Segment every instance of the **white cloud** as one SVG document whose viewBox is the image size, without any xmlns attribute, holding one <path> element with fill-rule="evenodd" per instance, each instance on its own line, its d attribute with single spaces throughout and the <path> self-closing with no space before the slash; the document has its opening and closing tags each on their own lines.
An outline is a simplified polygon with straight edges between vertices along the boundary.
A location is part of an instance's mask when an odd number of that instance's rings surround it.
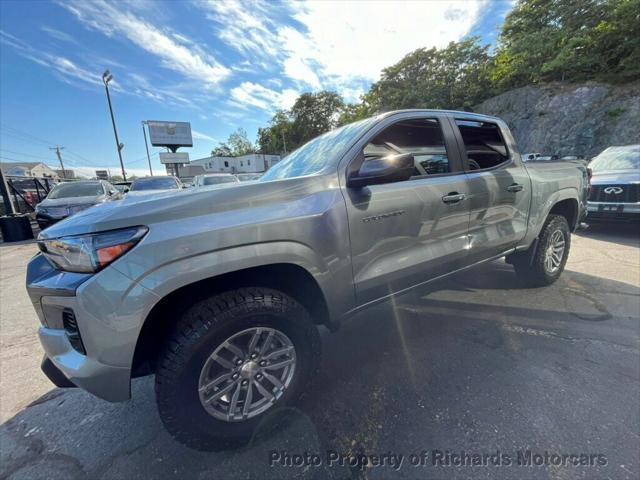
<svg viewBox="0 0 640 480">
<path fill-rule="evenodd" d="M 195 130 L 192 130 L 192 137 L 195 139 L 205 140 L 213 142 L 218 142 L 218 140 L 210 136 Z"/>
<path fill-rule="evenodd" d="M 349 101 L 355 102 L 371 82 L 378 80 L 382 69 L 396 63 L 411 51 L 421 47 L 442 47 L 465 36 L 479 18 L 483 6 L 489 0 L 473 0 L 466 2 L 427 1 L 419 0 L 397 1 L 385 0 L 365 2 L 350 0 L 306 1 L 268 4 L 261 0 L 246 1 L 234 0 L 229 1 L 211 0 L 205 3 L 196 0 L 196 6 L 203 8 L 214 25 L 216 36 L 243 55 L 243 61 L 232 68 L 238 72 L 249 72 L 256 68 L 271 71 L 275 68 L 299 90 L 333 89 L 339 92 Z M 245 82 L 232 90 L 232 98 L 238 103 L 268 110 L 283 94 L 252 82 Z"/>
<path fill-rule="evenodd" d="M 231 98 L 237 106 L 244 107 L 255 107 L 269 112 L 273 112 L 278 109 L 287 109 L 291 107 L 300 93 L 292 89 L 286 89 L 280 92 L 273 90 L 252 82 L 244 82 L 231 90 Z"/>
<path fill-rule="evenodd" d="M 43 31 L 52 37 L 58 40 L 74 44 L 79 45 L 77 41 L 74 37 L 67 33 L 63 31 L 45 25 L 40 27 L 42 31 Z"/>
<path fill-rule="evenodd" d="M 208 18 L 217 24 L 216 31 L 218 38 L 237 50 L 254 58 L 260 58 L 266 60 L 276 57 L 279 53 L 280 46 L 275 32 L 276 24 L 268 4 L 260 0 L 209 0 L 205 2 L 196 2 L 197 5 L 205 8 Z M 283 4 L 277 4 L 279 8 Z"/>
<path fill-rule="evenodd" d="M 294 16 L 305 28 L 304 37 L 288 44 L 288 57 L 317 62 L 324 76 L 342 81 L 357 78 L 373 81 L 377 80 L 382 69 L 399 61 L 404 55 L 420 47 L 442 47 L 451 41 L 459 40 L 470 30 L 479 16 L 483 1 L 457 2 L 453 11 L 450 2 L 436 1 L 384 1 L 368 2 L 365 7 L 362 2 L 328 0 L 320 2 L 311 1 L 292 4 L 298 10 Z"/>
<path fill-rule="evenodd" d="M 124 3 L 113 4 L 103 0 L 91 2 L 85 1 L 67 1 L 59 4 L 71 12 L 88 28 L 97 30 L 110 37 L 124 37 L 136 45 L 159 58 L 163 67 L 173 70 L 190 78 L 197 80 L 207 86 L 214 86 L 229 75 L 231 71 L 216 60 L 213 56 L 194 44 L 185 37 L 166 30 L 161 30 L 152 23 L 144 20 L 124 8 Z"/>
</svg>

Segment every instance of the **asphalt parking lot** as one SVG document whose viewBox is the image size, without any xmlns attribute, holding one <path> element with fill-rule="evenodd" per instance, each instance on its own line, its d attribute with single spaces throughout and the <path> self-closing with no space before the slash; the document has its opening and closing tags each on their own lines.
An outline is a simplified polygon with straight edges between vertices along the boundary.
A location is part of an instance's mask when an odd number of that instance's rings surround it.
<svg viewBox="0 0 640 480">
<path fill-rule="evenodd" d="M 34 244 L 0 244 L 0 341 L 0 478 L 21 479 L 89 478 L 94 479 L 179 478 L 211 479 L 284 478 L 545 478 L 640 478 L 640 228 L 634 225 L 593 227 L 574 236 L 569 262 L 561 280 L 549 288 L 527 289 L 519 285 L 511 268 L 502 261 L 484 265 L 360 314 L 335 334 L 323 334 L 323 365 L 314 390 L 297 409 L 290 410 L 291 421 L 269 436 L 258 435 L 244 450 L 210 453 L 194 451 L 174 442 L 163 429 L 155 405 L 152 378 L 134 380 L 132 402 L 111 405 L 77 389 L 55 389 L 38 369 L 42 354 L 36 335 L 38 321 L 23 287 L 26 263 L 36 250 Z M 517 464 L 526 454 L 600 455 L 594 466 L 554 465 L 552 461 L 528 466 Z M 460 453 L 510 456 L 512 464 L 455 466 L 455 455 Z M 335 456 L 357 458 L 362 454 L 384 456 L 385 466 L 341 465 Z M 304 466 L 285 466 L 300 459 L 284 455 L 309 454 Z M 402 465 L 391 464 L 390 455 L 403 456 Z M 434 451 L 445 464 L 433 465 Z M 270 467 L 272 451 L 281 458 Z M 425 462 L 413 467 L 410 460 L 424 458 Z"/>
</svg>

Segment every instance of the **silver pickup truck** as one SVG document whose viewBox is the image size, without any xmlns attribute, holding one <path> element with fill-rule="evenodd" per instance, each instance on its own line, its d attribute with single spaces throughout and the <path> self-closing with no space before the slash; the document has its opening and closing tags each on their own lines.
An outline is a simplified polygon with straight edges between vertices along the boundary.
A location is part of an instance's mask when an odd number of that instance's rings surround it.
<svg viewBox="0 0 640 480">
<path fill-rule="evenodd" d="M 320 348 L 318 325 L 334 331 L 353 313 L 419 286 L 483 262 L 505 257 L 523 283 L 548 286 L 559 277 L 567 261 L 572 233 L 584 213 L 589 181 L 585 166 L 567 161 L 524 165 L 508 127 L 500 119 L 463 112 L 412 110 L 387 113 L 342 127 L 317 137 L 286 157 L 255 182 L 130 197 L 94 207 L 41 232 L 38 243 L 41 252 L 28 265 L 27 288 L 41 323 L 39 334 L 45 353 L 42 369 L 57 386 L 78 386 L 110 402 L 129 399 L 131 378 L 153 373 L 160 415 L 167 429 L 181 442 L 200 449 L 221 449 L 246 442 L 266 413 L 296 401 L 316 374 Z"/>
</svg>

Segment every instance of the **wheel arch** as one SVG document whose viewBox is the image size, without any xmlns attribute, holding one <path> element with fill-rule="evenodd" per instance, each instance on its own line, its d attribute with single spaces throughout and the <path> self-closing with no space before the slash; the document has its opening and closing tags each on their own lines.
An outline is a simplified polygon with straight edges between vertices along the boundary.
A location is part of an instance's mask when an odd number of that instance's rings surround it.
<svg viewBox="0 0 640 480">
<path fill-rule="evenodd" d="M 312 274 L 302 266 L 291 263 L 276 263 L 242 269 L 195 281 L 175 289 L 164 296 L 154 305 L 145 319 L 137 339 L 131 370 L 133 378 L 155 372 L 155 361 L 162 345 L 162 341 L 169 332 L 177 315 L 185 308 L 199 300 L 215 294 L 243 287 L 256 286 L 272 288 L 288 294 L 305 306 L 317 325 L 324 325 L 333 331 L 338 326 L 332 321 L 326 298 L 320 286 Z"/>
</svg>

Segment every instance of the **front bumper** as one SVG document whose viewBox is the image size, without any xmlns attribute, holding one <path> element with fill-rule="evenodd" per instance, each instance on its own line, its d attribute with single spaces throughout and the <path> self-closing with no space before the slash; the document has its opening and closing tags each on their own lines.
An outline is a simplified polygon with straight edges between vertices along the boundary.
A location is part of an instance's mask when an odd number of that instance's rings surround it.
<svg viewBox="0 0 640 480">
<path fill-rule="evenodd" d="M 43 230 L 56 223 L 67 218 L 66 216 L 58 218 L 45 215 L 37 212 L 36 216 L 36 220 L 41 230 Z"/>
<path fill-rule="evenodd" d="M 83 355 L 72 348 L 64 330 L 41 327 L 38 332 L 41 343 L 45 351 L 45 356 L 62 375 L 71 383 L 105 400 L 113 402 L 123 401 L 130 398 L 130 369 L 122 367 L 116 367 L 103 364 L 93 358 Z M 60 386 L 58 382 L 54 381 L 55 385 Z"/>
<path fill-rule="evenodd" d="M 151 291 L 142 287 L 114 268 L 108 267 L 96 274 L 84 274 L 60 271 L 53 268 L 41 253 L 30 261 L 27 271 L 27 290 L 42 325 L 38 333 L 48 361 L 72 384 L 108 401 L 123 401 L 130 398 L 130 383 L 132 363 L 139 332 L 150 309 L 158 299 Z M 72 344 L 63 323 L 63 312 L 73 311 L 86 353 L 81 353 Z"/>
<path fill-rule="evenodd" d="M 640 203 L 620 203 L 598 202 L 588 202 L 587 208 L 588 214 L 587 221 L 612 221 L 619 220 L 621 221 L 636 220 L 640 219 Z"/>
</svg>

